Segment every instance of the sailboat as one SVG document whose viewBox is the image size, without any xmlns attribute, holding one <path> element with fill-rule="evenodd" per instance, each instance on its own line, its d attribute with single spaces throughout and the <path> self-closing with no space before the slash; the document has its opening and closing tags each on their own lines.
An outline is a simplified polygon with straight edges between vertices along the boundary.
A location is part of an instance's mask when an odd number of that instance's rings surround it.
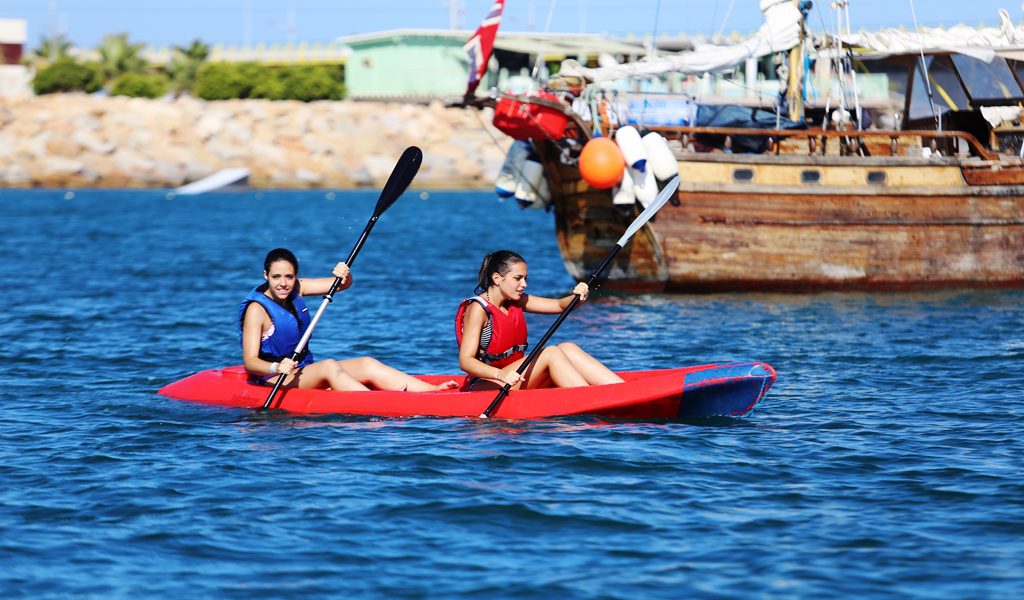
<svg viewBox="0 0 1024 600">
<path fill-rule="evenodd" d="M 581 172 L 579 156 L 598 136 L 613 139 L 628 126 L 646 136 L 653 132 L 664 138 L 682 182 L 676 196 L 616 260 L 605 287 L 627 291 L 846 290 L 906 290 L 948 288 L 1024 288 L 1024 91 L 1024 28 L 1012 24 L 1003 10 L 1000 28 L 864 32 L 839 31 L 825 39 L 814 39 L 805 23 L 810 3 L 805 0 L 760 0 L 765 22 L 757 34 L 740 44 L 668 54 L 633 63 L 588 67 L 568 59 L 537 93 L 496 96 L 495 125 L 526 144 L 542 166 L 546 199 L 553 213 L 559 249 L 570 274 L 580 280 L 594 269 L 643 204 L 624 187 L 650 184 L 646 171 L 627 166 L 618 188 L 589 181 Z M 673 117 L 652 110 L 653 120 L 615 110 L 622 93 L 608 83 L 650 78 L 673 72 L 697 74 L 723 72 L 774 55 L 788 76 L 774 108 L 699 105 L 688 98 L 657 96 L 661 107 L 677 108 Z M 854 67 L 885 72 L 903 102 L 868 125 L 870 113 L 856 102 Z M 809 55 L 840 67 L 847 88 L 833 106 L 806 107 Z"/>
</svg>

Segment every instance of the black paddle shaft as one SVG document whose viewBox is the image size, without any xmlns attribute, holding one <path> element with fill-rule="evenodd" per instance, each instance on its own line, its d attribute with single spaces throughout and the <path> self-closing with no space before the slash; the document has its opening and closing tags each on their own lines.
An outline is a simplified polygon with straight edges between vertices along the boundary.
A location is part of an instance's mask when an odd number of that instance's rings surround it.
<svg viewBox="0 0 1024 600">
<path fill-rule="evenodd" d="M 422 152 L 417 146 L 411 146 L 404 151 L 392 172 L 381 193 L 372 215 L 345 262 L 351 267 L 374 226 L 381 215 L 402 195 L 414 178 L 422 161 Z M 332 302 L 334 293 L 341 283 L 341 278 L 336 277 L 313 318 L 289 359 L 296 362 L 305 349 L 314 329 L 328 305 Z M 283 373 L 275 383 L 262 408 L 268 409 L 285 379 Z"/>
<path fill-rule="evenodd" d="M 535 358 L 560 326 L 580 301 L 580 295 L 575 295 L 571 301 L 534 347 L 516 371 L 521 375 L 529 368 Z M 601 264 L 593 273 L 588 281 L 588 287 L 593 287 L 618 253 L 623 248 L 617 243 Z M 500 392 L 480 417 L 489 418 L 508 394 L 511 388 L 511 384 L 505 383 Z"/>
</svg>

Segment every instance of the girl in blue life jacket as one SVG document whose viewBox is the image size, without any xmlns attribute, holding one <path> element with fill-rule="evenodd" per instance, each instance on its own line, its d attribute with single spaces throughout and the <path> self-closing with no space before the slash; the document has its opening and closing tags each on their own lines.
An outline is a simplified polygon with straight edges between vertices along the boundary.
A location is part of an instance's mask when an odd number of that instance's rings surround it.
<svg viewBox="0 0 1024 600">
<path fill-rule="evenodd" d="M 278 377 L 285 377 L 284 387 L 327 388 L 340 391 L 365 391 L 370 389 L 417 392 L 456 388 L 458 384 L 453 380 L 437 386 L 427 383 L 369 357 L 340 360 L 327 359 L 316 361 L 307 348 L 296 362 L 290 358 L 311 320 L 311 316 L 301 296 L 327 294 L 336 277 L 341 280 L 338 291 L 348 289 L 353 282 L 348 267 L 344 262 L 337 263 L 332 272 L 333 278 L 298 278 L 298 261 L 292 252 L 278 247 L 267 254 L 264 263 L 264 283 L 252 290 L 242 303 L 239 312 L 239 327 L 245 368 L 263 383 L 274 384 Z"/>
<path fill-rule="evenodd" d="M 515 389 L 528 389 L 544 387 L 574 387 L 620 383 L 624 380 L 573 342 L 544 347 L 522 376 L 516 372 L 526 357 L 527 330 L 523 313 L 560 314 L 571 302 L 575 294 L 584 302 L 589 294 L 589 286 L 583 282 L 578 283 L 571 295 L 556 299 L 525 294 L 528 270 L 525 260 L 515 252 L 502 250 L 484 256 L 478 276 L 477 296 L 464 300 L 456 314 L 456 334 L 459 344 L 459 365 L 470 377 L 467 383 L 473 390 L 499 388 L 508 383 Z"/>
</svg>

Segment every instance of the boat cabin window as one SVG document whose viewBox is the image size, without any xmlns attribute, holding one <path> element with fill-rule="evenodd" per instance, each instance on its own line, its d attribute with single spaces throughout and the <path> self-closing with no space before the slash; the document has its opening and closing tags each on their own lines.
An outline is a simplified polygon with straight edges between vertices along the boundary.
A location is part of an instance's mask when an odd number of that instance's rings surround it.
<svg viewBox="0 0 1024 600">
<path fill-rule="evenodd" d="M 801 182 L 804 183 L 812 183 L 810 184 L 820 183 L 821 175 L 819 171 L 815 170 L 803 170 L 801 173 Z"/>
<path fill-rule="evenodd" d="M 910 74 L 910 63 L 900 57 L 889 59 L 855 60 L 854 64 L 858 73 L 862 72 L 886 77 L 889 95 L 892 102 L 900 107 L 904 106 Z M 885 128 L 895 128 L 893 123 Z"/>
<path fill-rule="evenodd" d="M 936 113 L 942 113 L 969 109 L 969 103 L 967 95 L 956 75 L 953 63 L 949 56 L 937 55 L 925 57 L 932 93 L 931 101 L 929 98 L 928 87 L 921 75 L 920 60 L 915 61 L 914 74 L 914 80 L 909 109 L 909 119 L 916 119 L 932 117 L 933 113 L 931 103 L 934 102 Z"/>
<path fill-rule="evenodd" d="M 736 182 L 745 183 L 753 181 L 754 174 L 752 169 L 744 168 L 738 168 L 733 171 L 733 180 Z"/>
<path fill-rule="evenodd" d="M 980 100 L 1002 100 L 1019 98 L 1024 95 L 1005 60 L 1000 57 L 996 57 L 989 63 L 964 55 L 952 55 L 952 59 L 971 98 L 976 102 Z"/>
<path fill-rule="evenodd" d="M 866 178 L 867 183 L 873 185 L 883 185 L 887 180 L 887 174 L 883 171 L 869 171 Z"/>
</svg>

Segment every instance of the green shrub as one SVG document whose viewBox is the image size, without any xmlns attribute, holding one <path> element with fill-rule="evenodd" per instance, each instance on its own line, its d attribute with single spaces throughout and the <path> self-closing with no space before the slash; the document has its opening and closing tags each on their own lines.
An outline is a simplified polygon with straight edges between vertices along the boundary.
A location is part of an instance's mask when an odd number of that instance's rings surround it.
<svg viewBox="0 0 1024 600">
<path fill-rule="evenodd" d="M 199 70 L 193 92 L 197 97 L 208 100 L 219 100 L 254 97 L 253 88 L 274 77 L 272 71 L 266 66 L 254 63 L 211 63 L 203 66 Z"/>
<path fill-rule="evenodd" d="M 80 64 L 70 58 L 62 58 L 36 72 L 33 82 L 33 88 L 36 94 L 44 94 L 75 91 L 95 92 L 101 87 L 102 81 L 99 71 L 93 65 Z"/>
<path fill-rule="evenodd" d="M 250 91 L 253 84 L 245 79 L 238 65 L 231 63 L 210 63 L 201 67 L 198 72 L 193 90 L 194 95 L 205 100 L 222 100 L 248 97 Z"/>
<path fill-rule="evenodd" d="M 254 63 L 238 63 L 236 66 L 240 76 L 245 83 L 244 94 L 246 95 L 240 97 L 251 97 L 253 88 L 262 81 L 273 78 L 274 74 L 272 69 L 265 65 Z"/>
<path fill-rule="evenodd" d="M 238 98 L 260 98 L 274 100 L 299 100 L 307 102 L 315 100 L 342 99 L 345 93 L 339 70 L 321 66 L 288 66 L 273 68 L 253 63 L 211 63 L 204 66 L 199 70 L 193 92 L 197 97 L 208 100 L 218 100 Z"/>
<path fill-rule="evenodd" d="M 340 100 L 344 95 L 344 89 L 337 72 L 333 73 L 327 67 L 319 66 L 288 66 L 278 70 L 277 75 L 283 86 L 283 98 L 308 102 L 316 100 Z"/>
<path fill-rule="evenodd" d="M 159 74 L 145 74 L 127 73 L 114 80 L 110 92 L 111 96 L 122 96 L 152 98 L 163 97 L 168 91 L 170 82 L 166 76 Z"/>
<path fill-rule="evenodd" d="M 251 97 L 272 100 L 280 100 L 285 99 L 285 88 L 283 83 L 279 77 L 275 76 L 269 76 L 256 83 L 251 90 Z"/>
</svg>

